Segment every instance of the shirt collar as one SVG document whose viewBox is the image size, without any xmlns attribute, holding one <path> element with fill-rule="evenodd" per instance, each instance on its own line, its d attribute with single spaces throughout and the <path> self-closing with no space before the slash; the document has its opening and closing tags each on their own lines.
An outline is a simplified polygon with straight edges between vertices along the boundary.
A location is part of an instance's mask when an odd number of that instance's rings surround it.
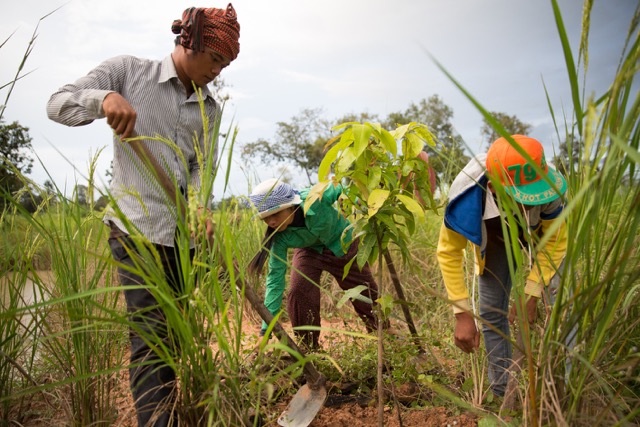
<svg viewBox="0 0 640 427">
<path fill-rule="evenodd" d="M 168 81 L 173 78 L 177 79 L 179 81 L 178 75 L 171 55 L 169 55 L 163 59 L 161 63 L 161 67 L 160 74 L 158 79 L 158 83 L 163 83 Z M 208 86 L 204 86 L 206 87 L 201 87 L 203 99 L 205 99 L 208 97 L 214 99 L 212 94 Z"/>
<path fill-rule="evenodd" d="M 485 206 L 483 216 L 483 220 L 491 219 L 500 216 L 500 212 L 496 202 L 491 191 L 487 189 L 485 192 Z"/>
</svg>

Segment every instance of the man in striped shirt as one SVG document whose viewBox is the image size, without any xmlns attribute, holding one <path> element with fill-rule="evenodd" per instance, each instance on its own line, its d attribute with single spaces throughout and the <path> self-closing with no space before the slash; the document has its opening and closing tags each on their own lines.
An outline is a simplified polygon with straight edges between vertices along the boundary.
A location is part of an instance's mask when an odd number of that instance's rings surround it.
<svg viewBox="0 0 640 427">
<path fill-rule="evenodd" d="M 104 117 L 113 131 L 114 148 L 113 175 L 110 190 L 117 205 L 105 214 L 105 221 L 111 228 L 109 243 L 115 261 L 133 268 L 118 270 L 122 286 L 144 284 L 144 280 L 131 272 L 136 270 L 136 246 L 130 235 L 139 233 L 157 249 L 168 282 L 179 294 L 180 286 L 179 251 L 174 249 L 178 215 L 163 191 L 123 139 L 138 135 L 154 137 L 159 136 L 173 141 L 176 147 L 157 141 L 142 141 L 184 194 L 192 187 L 199 191 L 200 173 L 196 152 L 205 152 L 205 135 L 214 135 L 214 127 L 220 110 L 208 86 L 239 54 L 239 26 L 235 11 L 230 3 L 226 9 L 208 8 L 190 8 L 184 11 L 181 19 L 173 22 L 172 31 L 178 35 L 173 53 L 161 61 L 122 56 L 109 59 L 73 83 L 64 86 L 50 97 L 47 107 L 48 117 L 67 126 L 82 126 Z M 131 359 L 130 380 L 136 407 L 139 426 L 165 426 L 177 423 L 171 412 L 174 395 L 175 371 L 163 363 L 140 335 L 140 330 L 165 339 L 167 332 L 166 322 L 155 298 L 147 288 L 139 289 L 133 286 L 125 291 L 128 310 L 137 326 L 131 329 Z M 209 120 L 206 134 L 199 102 L 199 90 L 203 101 L 205 114 Z M 209 141 L 217 156 L 216 141 Z M 213 229 L 209 226 L 206 234 L 212 235 Z"/>
</svg>

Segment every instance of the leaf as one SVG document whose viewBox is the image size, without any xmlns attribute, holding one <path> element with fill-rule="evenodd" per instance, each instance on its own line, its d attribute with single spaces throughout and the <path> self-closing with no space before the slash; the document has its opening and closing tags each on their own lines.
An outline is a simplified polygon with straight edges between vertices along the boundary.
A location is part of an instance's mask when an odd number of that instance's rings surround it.
<svg viewBox="0 0 640 427">
<path fill-rule="evenodd" d="M 422 150 L 424 145 L 423 141 L 419 136 L 414 133 L 407 133 L 403 142 L 403 153 L 406 159 L 411 159 L 417 157 Z"/>
<path fill-rule="evenodd" d="M 376 135 L 380 133 L 383 129 L 380 123 L 374 122 L 376 123 L 366 122 L 366 124 L 372 128 L 373 132 L 377 133 L 376 134 Z"/>
<path fill-rule="evenodd" d="M 397 143 L 391 133 L 384 129 L 381 129 L 380 134 L 380 141 L 386 150 L 386 151 L 391 152 L 393 158 L 397 158 Z"/>
<path fill-rule="evenodd" d="M 370 264 L 371 264 L 375 263 L 378 259 L 379 250 L 377 245 L 375 245 L 372 249 L 370 255 L 369 253 L 369 258 L 368 260 Z M 387 247 L 385 246 L 384 245 L 384 240 L 381 246 L 382 250 L 383 250 Z"/>
<path fill-rule="evenodd" d="M 411 124 L 409 124 L 411 123 L 400 126 L 390 133 L 396 139 L 403 139 L 408 130 Z"/>
<path fill-rule="evenodd" d="M 353 257 L 345 266 L 343 269 L 343 273 L 342 280 L 345 280 L 352 266 L 352 265 L 356 259 L 356 257 Z M 345 234 L 344 232 L 343 235 Z"/>
<path fill-rule="evenodd" d="M 379 187 L 380 183 L 381 177 L 382 172 L 380 167 L 374 166 L 368 170 L 367 183 L 367 188 L 371 190 L 372 190 Z"/>
<path fill-rule="evenodd" d="M 401 194 L 397 194 L 395 197 L 402 203 L 404 204 L 407 209 L 419 218 L 424 218 L 425 213 L 420 204 L 415 200 L 411 197 Z"/>
<path fill-rule="evenodd" d="M 384 230 L 394 235 L 398 235 L 399 233 L 397 225 L 391 216 L 387 215 L 378 215 L 377 214 L 376 219 L 385 226 L 387 227 L 387 230 Z"/>
<path fill-rule="evenodd" d="M 359 157 L 369 144 L 369 139 L 371 135 L 372 131 L 371 127 L 361 124 L 355 124 L 352 126 L 352 130 L 354 138 L 354 151 L 355 157 Z"/>
<path fill-rule="evenodd" d="M 415 216 L 411 215 L 407 217 L 406 225 L 409 235 L 413 235 L 415 232 Z M 424 216 L 420 218 L 420 219 L 424 219 Z"/>
<path fill-rule="evenodd" d="M 350 177 L 354 182 L 363 183 L 367 183 L 370 179 L 368 175 L 366 170 L 360 169 L 356 169 L 351 173 Z"/>
<path fill-rule="evenodd" d="M 383 314 L 383 317 L 388 318 L 392 311 L 394 304 L 394 300 L 392 296 L 388 294 L 385 294 L 376 300 L 378 303 Z"/>
<path fill-rule="evenodd" d="M 436 145 L 435 139 L 433 135 L 429 130 L 427 126 L 422 124 L 418 124 L 414 129 L 415 133 L 419 135 L 429 146 L 435 147 Z"/>
<path fill-rule="evenodd" d="M 353 121 L 351 122 L 345 122 L 337 125 L 331 128 L 332 131 L 336 131 L 347 127 L 354 124 L 358 124 L 358 122 Z"/>
<path fill-rule="evenodd" d="M 627 154 L 634 163 L 640 164 L 640 152 L 636 149 L 629 145 L 623 140 L 615 135 L 611 135 L 612 141 L 622 150 Z"/>
<path fill-rule="evenodd" d="M 327 181 L 322 181 L 316 184 L 310 189 L 307 197 L 304 204 L 304 213 L 306 214 L 308 210 L 317 200 L 321 200 L 323 194 L 326 189 L 331 183 L 328 179 Z"/>
<path fill-rule="evenodd" d="M 357 157 L 354 151 L 354 147 L 347 147 L 341 154 L 335 165 L 336 173 L 340 175 L 348 171 L 352 164 L 353 164 Z"/>
<path fill-rule="evenodd" d="M 323 181 L 327 179 L 329 175 L 331 164 L 335 161 L 338 156 L 339 152 L 349 145 L 351 142 L 351 140 L 341 138 L 339 142 L 330 149 L 325 155 L 319 167 L 318 172 L 318 180 Z"/>
<path fill-rule="evenodd" d="M 495 418 L 488 416 L 487 417 L 483 417 L 479 419 L 478 423 L 478 427 L 494 427 L 498 426 L 498 424 Z"/>
<path fill-rule="evenodd" d="M 323 151 L 327 151 L 338 139 L 339 141 L 340 135 L 336 135 L 328 140 L 325 144 L 323 148 Z"/>
<path fill-rule="evenodd" d="M 462 385 L 461 389 L 465 392 L 470 392 L 473 388 L 473 379 L 470 375 L 469 377 L 467 377 Z"/>
<path fill-rule="evenodd" d="M 387 199 L 388 199 L 390 192 L 387 190 L 377 188 L 372 191 L 367 201 L 368 211 L 369 217 L 374 216 L 377 212 L 384 204 Z"/>
<path fill-rule="evenodd" d="M 344 295 L 340 299 L 336 305 L 337 308 L 341 308 L 345 303 L 349 301 L 354 300 L 360 301 L 368 303 L 372 303 L 371 299 L 367 298 L 361 293 L 369 288 L 363 285 L 359 285 L 355 287 L 348 290 L 344 291 Z"/>
<path fill-rule="evenodd" d="M 415 215 L 408 210 L 403 204 L 400 208 L 394 211 L 394 219 L 397 224 L 405 229 L 407 229 L 409 234 L 413 235 L 415 228 Z"/>
<path fill-rule="evenodd" d="M 360 244 L 357 254 L 357 263 L 359 268 L 363 268 L 368 260 L 371 253 L 377 242 L 375 236 L 370 233 L 365 235 Z"/>
<path fill-rule="evenodd" d="M 402 164 L 402 176 L 406 176 L 413 172 L 416 164 L 414 160 L 410 160 L 405 162 Z"/>
</svg>

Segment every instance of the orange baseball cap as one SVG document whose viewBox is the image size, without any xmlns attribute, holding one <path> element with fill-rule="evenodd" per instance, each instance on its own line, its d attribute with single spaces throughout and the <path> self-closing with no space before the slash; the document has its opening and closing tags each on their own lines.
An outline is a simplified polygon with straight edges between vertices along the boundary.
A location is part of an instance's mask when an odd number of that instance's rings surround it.
<svg viewBox="0 0 640 427">
<path fill-rule="evenodd" d="M 487 171 L 491 177 L 500 181 L 505 188 L 518 202 L 528 205 L 538 205 L 550 202 L 561 196 L 566 190 L 566 182 L 563 176 L 547 164 L 542 144 L 536 139 L 522 135 L 511 135 L 516 144 L 524 150 L 555 186 L 551 186 L 521 154 L 511 144 L 508 140 L 502 137 L 498 139 L 492 144 L 487 153 L 486 165 Z"/>
</svg>

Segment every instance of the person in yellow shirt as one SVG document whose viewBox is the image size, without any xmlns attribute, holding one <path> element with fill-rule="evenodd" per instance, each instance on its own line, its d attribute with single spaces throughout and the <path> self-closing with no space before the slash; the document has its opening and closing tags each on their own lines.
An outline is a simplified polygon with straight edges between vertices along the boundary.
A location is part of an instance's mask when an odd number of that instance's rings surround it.
<svg viewBox="0 0 640 427">
<path fill-rule="evenodd" d="M 555 228 L 543 248 L 537 248 L 532 236 L 547 234 L 554 221 L 558 221 L 563 209 L 563 195 L 567 187 L 563 176 L 547 164 L 542 144 L 534 138 L 522 135 L 512 135 L 513 141 L 529 156 L 527 160 L 506 138 L 499 138 L 490 147 L 487 153 L 477 155 L 465 166 L 452 183 L 438 242 L 437 256 L 446 289 L 456 319 L 454 337 L 455 345 L 469 354 L 479 348 L 480 336 L 471 308 L 470 295 L 464 279 L 464 251 L 470 241 L 475 251 L 478 280 L 479 310 L 481 326 L 488 358 L 488 371 L 490 386 L 495 395 L 504 396 L 512 354 L 509 321 L 513 322 L 516 315 L 515 306 L 509 311 L 509 301 L 513 280 L 509 268 L 508 241 L 503 234 L 503 228 L 508 229 L 507 217 L 515 213 L 499 206 L 495 191 L 500 187 L 513 198 L 522 215 L 514 215 L 525 220 L 526 224 L 519 224 L 518 236 L 522 245 L 529 246 L 532 251 L 532 266 L 526 280 L 524 292 L 526 299 L 522 312 L 531 324 L 537 317 L 537 305 L 547 284 L 558 281 L 557 273 L 566 254 L 567 236 L 564 223 Z M 531 159 L 544 174 L 546 179 L 530 164 Z"/>
</svg>

